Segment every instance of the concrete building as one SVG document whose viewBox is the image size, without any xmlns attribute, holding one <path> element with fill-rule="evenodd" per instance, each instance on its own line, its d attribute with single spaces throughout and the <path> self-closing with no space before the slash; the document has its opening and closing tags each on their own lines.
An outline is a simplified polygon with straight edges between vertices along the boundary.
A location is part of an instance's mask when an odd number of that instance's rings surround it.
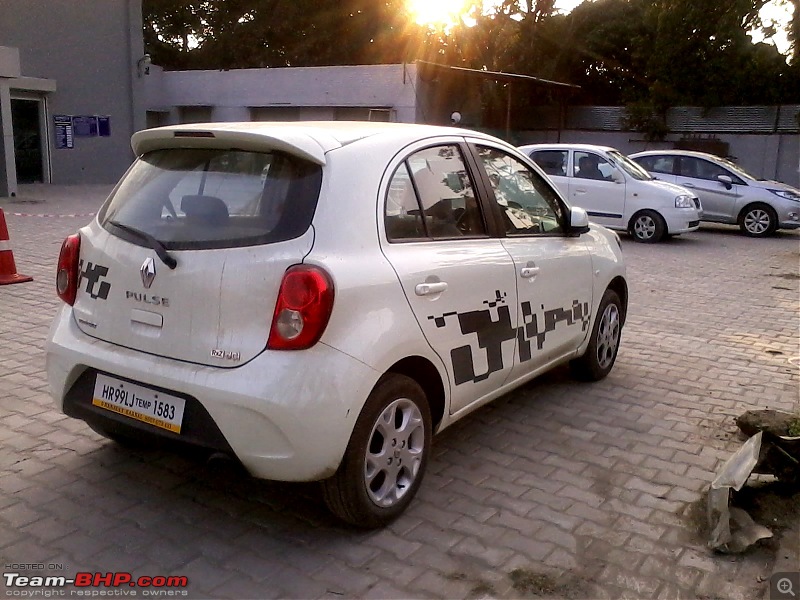
<svg viewBox="0 0 800 600">
<path fill-rule="evenodd" d="M 130 135 L 146 126 L 143 82 L 149 63 L 143 52 L 141 0 L 0 0 L 0 127 L 3 133 L 0 148 L 0 196 L 16 195 L 18 183 L 40 182 L 64 184 L 83 183 L 110 183 L 116 181 L 131 162 Z"/>
</svg>

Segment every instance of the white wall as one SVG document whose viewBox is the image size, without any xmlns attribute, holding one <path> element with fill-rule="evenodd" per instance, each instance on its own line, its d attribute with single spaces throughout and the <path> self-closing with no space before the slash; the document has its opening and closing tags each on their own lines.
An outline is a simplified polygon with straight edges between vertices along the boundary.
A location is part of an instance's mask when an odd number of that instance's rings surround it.
<svg viewBox="0 0 800 600">
<path fill-rule="evenodd" d="M 278 109 L 300 108 L 299 119 L 317 120 L 334 118 L 333 107 L 392 108 L 396 121 L 415 122 L 415 93 L 416 65 L 390 65 L 339 66 L 324 67 L 244 69 L 224 71 L 165 71 L 154 66 L 145 80 L 148 109 L 170 111 L 174 119 L 179 119 L 178 113 L 171 112 L 177 107 L 198 106 L 212 107 L 212 119 L 222 121 L 241 120 L 248 121 L 269 114 L 268 108 Z"/>
</svg>

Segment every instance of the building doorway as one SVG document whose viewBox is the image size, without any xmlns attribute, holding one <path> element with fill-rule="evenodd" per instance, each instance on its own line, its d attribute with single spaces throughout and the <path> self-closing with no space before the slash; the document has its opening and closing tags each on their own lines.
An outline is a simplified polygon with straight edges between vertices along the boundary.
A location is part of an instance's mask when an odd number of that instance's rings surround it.
<svg viewBox="0 0 800 600">
<path fill-rule="evenodd" d="M 11 115 L 17 182 L 22 184 L 45 182 L 42 124 L 43 100 L 21 99 L 11 98 Z"/>
</svg>

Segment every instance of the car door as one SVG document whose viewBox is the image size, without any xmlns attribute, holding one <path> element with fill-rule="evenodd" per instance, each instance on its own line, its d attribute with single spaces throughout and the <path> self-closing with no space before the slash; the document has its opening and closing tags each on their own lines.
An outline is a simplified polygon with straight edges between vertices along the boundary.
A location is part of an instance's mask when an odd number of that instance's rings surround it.
<svg viewBox="0 0 800 600">
<path fill-rule="evenodd" d="M 624 177 L 606 159 L 596 152 L 581 150 L 574 150 L 573 155 L 571 177 L 569 181 L 569 196 L 571 204 L 585 209 L 592 221 L 611 227 L 624 229 L 628 225 L 625 213 L 626 193 L 626 186 Z"/>
<path fill-rule="evenodd" d="M 512 380 L 525 377 L 573 353 L 589 334 L 590 313 L 593 289 L 592 261 L 586 241 L 579 236 L 570 236 L 565 233 L 570 211 L 549 183 L 536 171 L 500 147 L 476 140 L 474 148 L 480 168 L 484 171 L 490 192 L 490 201 L 504 228 L 503 245 L 511 256 L 514 263 L 518 302 L 517 360 L 511 376 Z"/>
<path fill-rule="evenodd" d="M 385 238 L 381 241 L 383 251 L 396 273 L 408 302 L 427 341 L 445 364 L 450 382 L 451 399 L 450 412 L 456 412 L 494 392 L 506 382 L 512 370 L 518 318 L 514 264 L 499 238 L 489 236 L 491 215 L 484 214 L 478 199 L 473 171 L 465 160 L 463 139 L 456 138 L 433 145 L 412 146 L 389 165 L 383 219 Z"/>
<path fill-rule="evenodd" d="M 738 212 L 737 201 L 741 194 L 741 187 L 744 182 L 737 176 L 723 167 L 703 158 L 688 156 L 680 156 L 679 171 L 675 182 L 695 193 L 701 200 L 705 219 L 717 221 L 730 222 L 735 221 Z M 730 176 L 733 183 L 728 185 L 718 179 L 720 175 Z"/>
</svg>

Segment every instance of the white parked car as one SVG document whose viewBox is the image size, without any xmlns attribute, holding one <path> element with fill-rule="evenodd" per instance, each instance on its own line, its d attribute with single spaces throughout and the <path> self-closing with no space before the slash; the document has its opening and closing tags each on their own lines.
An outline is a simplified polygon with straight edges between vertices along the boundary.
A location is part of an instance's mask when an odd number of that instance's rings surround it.
<svg viewBox="0 0 800 600">
<path fill-rule="evenodd" d="M 700 228 L 701 203 L 696 196 L 684 188 L 655 180 L 643 169 L 618 151 L 609 147 L 580 144 L 537 144 L 521 146 L 520 150 L 532 158 L 546 173 L 570 202 L 585 209 L 593 221 L 610 228 L 629 232 L 637 242 L 654 243 L 668 236 L 690 232 Z"/>
<path fill-rule="evenodd" d="M 323 495 L 334 514 L 357 526 L 377 527 L 400 515 L 418 490 L 430 454 L 432 435 L 480 406 L 567 360 L 577 375 L 593 381 L 606 376 L 615 362 L 626 313 L 628 293 L 618 236 L 589 222 L 585 211 L 569 206 L 528 158 L 500 140 L 473 131 L 421 125 L 317 122 L 179 125 L 137 132 L 131 141 L 138 158 L 89 225 L 65 239 L 58 262 L 57 291 L 65 303 L 53 322 L 47 345 L 48 380 L 59 408 L 113 440 L 182 443 L 233 456 L 255 477 L 291 481 L 322 480 Z"/>
<path fill-rule="evenodd" d="M 705 221 L 738 225 L 744 234 L 754 237 L 765 237 L 771 235 L 779 228 L 790 229 L 800 228 L 800 190 L 780 182 L 757 179 L 731 161 L 706 153 L 681 150 L 656 150 L 633 154 L 629 157 L 660 180 L 676 183 L 690 190 L 698 196 L 703 204 L 704 212 L 701 218 Z"/>
</svg>

